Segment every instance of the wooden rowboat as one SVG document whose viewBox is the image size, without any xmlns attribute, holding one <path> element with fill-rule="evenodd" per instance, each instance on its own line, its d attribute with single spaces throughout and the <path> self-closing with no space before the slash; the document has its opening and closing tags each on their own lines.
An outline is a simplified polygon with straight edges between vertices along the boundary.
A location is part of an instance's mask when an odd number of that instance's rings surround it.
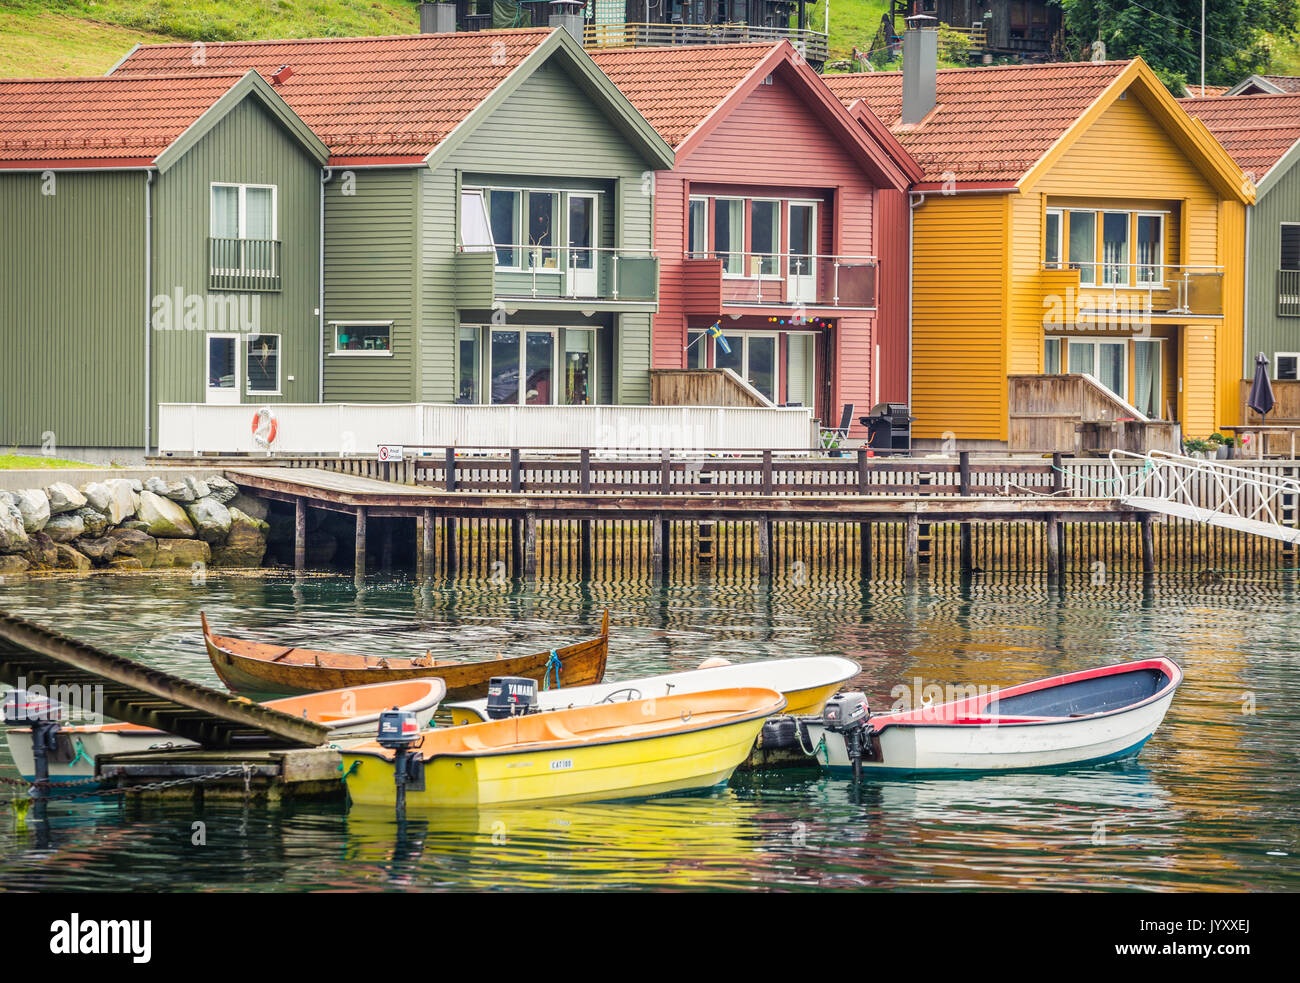
<svg viewBox="0 0 1300 983">
<path fill-rule="evenodd" d="M 759 688 L 732 688 L 538 713 L 424 732 L 412 752 L 422 764 L 422 778 L 407 788 L 406 803 L 411 808 L 482 807 L 621 800 L 705 790 L 727 782 L 749 753 L 766 718 L 783 710 L 787 700 L 777 691 Z M 394 753 L 371 741 L 340 749 L 352 804 L 392 808 L 395 802 Z"/>
<path fill-rule="evenodd" d="M 848 724 L 823 718 L 803 718 L 819 761 L 832 770 L 850 770 L 866 775 L 1021 770 L 1083 766 L 1115 762 L 1135 757 L 1160 725 L 1183 678 L 1182 670 L 1168 658 L 1155 658 L 1055 676 L 920 709 L 870 715 Z M 846 722 L 851 714 L 844 709 L 838 716 Z"/>
<path fill-rule="evenodd" d="M 498 676 L 529 677 L 546 688 L 588 685 L 602 681 L 608 656 L 609 616 L 605 610 L 600 637 L 533 655 L 468 662 L 433 658 L 430 652 L 418 657 L 383 657 L 341 653 L 263 643 L 212 634 L 205 615 L 200 615 L 207 651 L 216 673 L 233 692 L 293 694 L 348 687 L 363 684 L 429 677 L 443 678 L 449 699 L 468 700 L 486 696 L 489 679 Z"/>
</svg>

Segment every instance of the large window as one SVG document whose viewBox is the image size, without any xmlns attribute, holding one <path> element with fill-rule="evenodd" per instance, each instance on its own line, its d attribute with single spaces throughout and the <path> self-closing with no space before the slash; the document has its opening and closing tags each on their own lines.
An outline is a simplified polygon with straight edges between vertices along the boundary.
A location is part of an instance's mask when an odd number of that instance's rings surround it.
<svg viewBox="0 0 1300 983">
<path fill-rule="evenodd" d="M 727 346 L 716 342 L 712 343 L 713 368 L 730 368 L 772 402 L 779 402 L 781 375 L 779 364 L 781 356 L 780 333 L 726 331 L 723 336 Z M 710 340 L 705 334 L 688 351 L 688 367 L 705 367 L 705 360 L 692 354 L 699 347 L 707 356 Z M 694 342 L 699 332 L 688 332 L 688 339 Z M 811 350 L 803 348 L 801 343 L 800 352 Z"/>
<path fill-rule="evenodd" d="M 557 347 L 555 329 L 542 328 L 492 329 L 490 345 L 489 386 L 490 401 L 495 404 L 549 405 L 557 402 L 558 395 L 555 376 Z"/>
<path fill-rule="evenodd" d="M 221 184 L 212 184 L 211 191 L 210 234 L 213 238 L 232 239 L 274 240 L 276 236 L 276 186 Z"/>
<path fill-rule="evenodd" d="M 1143 414 L 1153 419 L 1160 419 L 1163 411 L 1163 343 L 1161 339 L 1104 340 L 1093 338 L 1074 338 L 1050 337 L 1045 339 L 1043 369 L 1045 374 L 1089 374 L 1118 397 L 1133 404 Z"/>
<path fill-rule="evenodd" d="M 1079 270 L 1081 286 L 1124 286 L 1159 287 L 1165 283 L 1165 213 L 1153 211 L 1131 211 L 1051 208 L 1045 214 L 1043 259 L 1044 269 L 1061 269 L 1062 252 L 1070 268 Z"/>
<path fill-rule="evenodd" d="M 562 273 L 566 264 L 580 270 L 596 271 L 595 249 L 599 244 L 598 218 L 601 213 L 598 205 L 599 193 L 594 191 L 568 192 L 549 190 L 488 188 L 463 190 L 461 198 L 461 246 L 464 251 L 477 251 L 495 248 L 497 270 Z"/>
<path fill-rule="evenodd" d="M 278 395 L 280 391 L 280 335 L 261 334 L 247 339 L 247 352 L 246 373 L 248 393 L 254 395 Z"/>
</svg>

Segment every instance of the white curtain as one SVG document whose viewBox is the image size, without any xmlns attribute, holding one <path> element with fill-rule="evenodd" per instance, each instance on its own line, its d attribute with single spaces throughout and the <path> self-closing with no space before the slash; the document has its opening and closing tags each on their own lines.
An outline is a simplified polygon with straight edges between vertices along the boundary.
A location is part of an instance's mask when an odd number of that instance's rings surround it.
<svg viewBox="0 0 1300 983">
<path fill-rule="evenodd" d="M 273 223 L 272 190 L 268 188 L 245 188 L 245 225 L 243 239 L 270 240 L 274 238 Z"/>
<path fill-rule="evenodd" d="M 211 233 L 212 238 L 239 238 L 239 216 L 238 187 L 226 186 L 214 186 L 212 190 Z"/>
</svg>

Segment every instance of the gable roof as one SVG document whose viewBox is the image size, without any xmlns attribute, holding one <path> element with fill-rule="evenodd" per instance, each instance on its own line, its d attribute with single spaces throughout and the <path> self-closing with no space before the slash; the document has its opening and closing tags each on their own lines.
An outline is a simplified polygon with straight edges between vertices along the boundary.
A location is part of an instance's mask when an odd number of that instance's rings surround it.
<svg viewBox="0 0 1300 983">
<path fill-rule="evenodd" d="M 1225 92 L 1228 96 L 1263 94 L 1300 93 L 1300 76 L 1260 75 L 1251 75 Z M 1189 91 L 1197 92 L 1196 87 L 1189 87 Z"/>
<path fill-rule="evenodd" d="M 331 165 L 419 165 L 449 150 L 460 128 L 472 129 L 474 113 L 506 96 L 552 54 L 560 53 L 586 86 L 604 97 L 603 106 L 630 138 L 652 157 L 668 152 L 658 136 L 594 67 L 566 31 L 549 28 L 337 39 L 309 39 L 191 44 L 140 45 L 113 69 L 111 78 L 197 71 L 253 70 L 267 77 L 287 65 L 293 74 L 273 87 L 330 148 Z M 197 52 L 201 54 L 201 66 L 191 64 Z"/>
<path fill-rule="evenodd" d="M 1200 120 L 1227 150 L 1242 169 L 1252 176 L 1261 195 L 1266 189 L 1265 181 L 1278 175 L 1285 169 L 1276 167 L 1300 141 L 1300 91 L 1292 93 L 1182 99 L 1180 103 L 1188 113 Z"/>
<path fill-rule="evenodd" d="M 903 189 L 921 177 L 921 169 L 882 125 L 863 129 L 786 39 L 773 43 L 679 46 L 664 48 L 606 49 L 592 52 L 592 58 L 677 152 L 679 158 L 690 153 L 769 76 L 778 76 L 804 98 L 810 110 L 873 177 L 877 184 Z"/>
<path fill-rule="evenodd" d="M 1239 168 L 1204 126 L 1189 117 L 1145 62 L 1137 58 L 1126 62 L 1055 63 L 944 70 L 937 72 L 935 108 L 919 124 L 901 125 L 902 72 L 826 76 L 828 85 L 847 104 L 863 99 L 889 127 L 926 172 L 921 191 L 945 186 L 949 181 L 968 190 L 1028 190 L 1116 100 L 1133 92 L 1176 144 L 1224 196 L 1250 200 Z"/>
<path fill-rule="evenodd" d="M 107 77 L 56 79 L 0 80 L 0 169 L 123 168 L 156 167 L 163 172 L 237 104 L 250 95 L 258 99 L 319 162 L 325 160 L 326 148 L 257 73 L 228 72 L 127 78 Z"/>
</svg>

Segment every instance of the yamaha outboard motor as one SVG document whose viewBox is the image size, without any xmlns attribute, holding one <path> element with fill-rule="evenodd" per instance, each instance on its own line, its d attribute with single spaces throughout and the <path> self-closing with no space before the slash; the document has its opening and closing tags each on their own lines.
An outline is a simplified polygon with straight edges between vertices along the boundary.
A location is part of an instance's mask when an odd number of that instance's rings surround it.
<svg viewBox="0 0 1300 983">
<path fill-rule="evenodd" d="M 492 677 L 489 682 L 486 710 L 489 721 L 528 714 L 537 711 L 537 683 L 534 679 L 523 677 Z"/>
<path fill-rule="evenodd" d="M 855 783 L 861 779 L 862 759 L 875 760 L 871 729 L 867 721 L 870 715 L 866 695 L 861 692 L 840 693 L 828 701 L 824 709 L 823 720 L 827 730 L 843 735 L 847 754 L 852 764 Z"/>
<path fill-rule="evenodd" d="M 419 722 L 416 713 L 395 707 L 382 711 L 379 718 L 377 741 L 381 747 L 394 751 L 395 806 L 398 819 L 405 819 L 406 791 L 408 784 L 418 789 L 423 789 L 423 756 L 411 754 L 411 749 L 421 740 Z"/>
</svg>

